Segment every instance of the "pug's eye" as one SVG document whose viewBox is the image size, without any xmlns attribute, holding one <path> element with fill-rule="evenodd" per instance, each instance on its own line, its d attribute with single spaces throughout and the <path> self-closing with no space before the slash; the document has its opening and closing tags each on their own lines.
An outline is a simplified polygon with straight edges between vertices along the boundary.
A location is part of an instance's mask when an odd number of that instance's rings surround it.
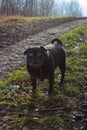
<svg viewBox="0 0 87 130">
<path fill-rule="evenodd" d="M 33 54 L 31 52 L 29 55 L 29 56 L 30 61 L 33 57 Z"/>
<path fill-rule="evenodd" d="M 41 55 L 37 57 L 41 58 L 39 59 L 42 59 L 42 55 Z"/>
<path fill-rule="evenodd" d="M 30 61 L 32 58 L 32 56 L 29 56 Z"/>
</svg>

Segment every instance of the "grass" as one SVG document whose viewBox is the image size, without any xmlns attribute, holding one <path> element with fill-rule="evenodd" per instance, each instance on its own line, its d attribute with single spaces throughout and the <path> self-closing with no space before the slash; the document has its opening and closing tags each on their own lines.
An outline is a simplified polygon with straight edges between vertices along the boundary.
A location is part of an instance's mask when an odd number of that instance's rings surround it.
<svg viewBox="0 0 87 130">
<path fill-rule="evenodd" d="M 29 94 L 29 92 L 32 86 L 31 87 L 31 82 L 28 74 L 25 67 L 26 66 L 20 67 L 20 70 L 16 70 L 9 76 L 11 77 L 7 77 L 1 81 L 0 82 L 0 108 L 6 107 L 6 110 L 10 111 L 9 118 L 9 119 L 5 121 L 5 125 L 6 124 L 5 130 L 7 126 L 9 129 L 20 130 L 24 128 L 35 129 L 41 129 L 45 130 L 46 129 L 50 129 L 50 130 L 54 128 L 65 129 L 71 130 L 73 125 L 72 118 L 70 115 L 70 111 L 77 109 L 78 111 L 78 105 L 75 103 L 78 102 L 81 104 L 80 98 L 79 100 L 80 94 L 84 92 L 84 86 L 87 86 L 87 25 L 82 25 L 60 36 L 63 42 L 64 40 L 67 55 L 66 72 L 65 79 L 65 83 L 63 88 L 59 88 L 58 85 L 59 80 L 56 78 L 58 78 L 59 70 L 56 70 L 55 75 L 54 96 L 52 97 L 48 97 L 46 93 L 47 93 L 48 87 L 48 83 L 47 79 L 44 83 L 40 83 L 38 80 L 37 87 L 38 85 L 36 94 Z M 13 90 L 12 85 L 17 85 L 20 87 Z M 1 125 L 3 126 L 4 121 Z"/>
<path fill-rule="evenodd" d="M 48 16 L 44 17 L 46 16 L 42 17 L 30 17 L 16 16 L 18 15 L 14 16 L 16 15 L 12 16 L 7 16 L 1 15 L 0 18 L 0 27 L 6 26 L 10 26 L 14 27 L 12 26 L 18 27 L 27 26 L 25 25 L 30 25 L 30 24 L 38 22 L 42 20 L 49 20 L 59 18 L 59 19 L 62 18 L 74 18 L 72 17 L 59 17 L 57 16 L 53 17 L 55 16 L 50 16 L 46 17 Z M 75 16 L 75 18 L 76 18 L 76 17 Z"/>
<path fill-rule="evenodd" d="M 47 17 L 30 17 L 16 16 L 0 16 L 0 27 L 5 26 L 12 26 L 19 27 L 29 25 L 32 23 L 41 21 L 42 20 L 48 20 L 57 18 L 59 17 L 51 17 L 53 16 Z"/>
</svg>

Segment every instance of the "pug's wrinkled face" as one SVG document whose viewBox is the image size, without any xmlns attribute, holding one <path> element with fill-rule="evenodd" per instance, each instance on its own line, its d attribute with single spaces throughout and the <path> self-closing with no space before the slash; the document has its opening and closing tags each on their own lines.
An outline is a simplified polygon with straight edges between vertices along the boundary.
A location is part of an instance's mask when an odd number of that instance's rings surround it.
<svg viewBox="0 0 87 130">
<path fill-rule="evenodd" d="M 27 55 L 27 62 L 29 66 L 34 67 L 38 67 L 42 66 L 46 58 L 46 55 L 47 51 L 44 47 L 40 46 L 41 47 L 35 47 L 27 49 L 24 53 L 24 55 Z"/>
</svg>

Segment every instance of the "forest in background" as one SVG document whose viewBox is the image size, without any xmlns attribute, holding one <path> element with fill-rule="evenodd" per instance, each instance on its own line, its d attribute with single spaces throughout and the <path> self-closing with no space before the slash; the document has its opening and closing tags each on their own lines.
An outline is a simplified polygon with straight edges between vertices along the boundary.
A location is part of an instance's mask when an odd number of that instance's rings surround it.
<svg viewBox="0 0 87 130">
<path fill-rule="evenodd" d="M 62 2 L 59 0 L 58 0 L 57 4 L 54 0 L 0 0 L 0 15 L 15 15 L 30 16 L 83 16 L 82 10 L 77 0 L 72 0 L 68 2 L 69 1 L 65 1 L 63 2 L 62 0 Z"/>
</svg>

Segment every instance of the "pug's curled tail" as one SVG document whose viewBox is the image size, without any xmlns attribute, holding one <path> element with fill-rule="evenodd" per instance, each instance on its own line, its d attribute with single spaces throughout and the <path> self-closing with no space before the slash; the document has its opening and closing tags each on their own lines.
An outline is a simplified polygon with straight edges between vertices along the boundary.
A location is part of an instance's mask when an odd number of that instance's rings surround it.
<svg viewBox="0 0 87 130">
<path fill-rule="evenodd" d="M 56 38 L 51 41 L 53 45 L 56 41 L 57 43 L 58 44 L 62 46 L 63 46 L 63 44 L 61 40 L 57 38 Z"/>
</svg>

